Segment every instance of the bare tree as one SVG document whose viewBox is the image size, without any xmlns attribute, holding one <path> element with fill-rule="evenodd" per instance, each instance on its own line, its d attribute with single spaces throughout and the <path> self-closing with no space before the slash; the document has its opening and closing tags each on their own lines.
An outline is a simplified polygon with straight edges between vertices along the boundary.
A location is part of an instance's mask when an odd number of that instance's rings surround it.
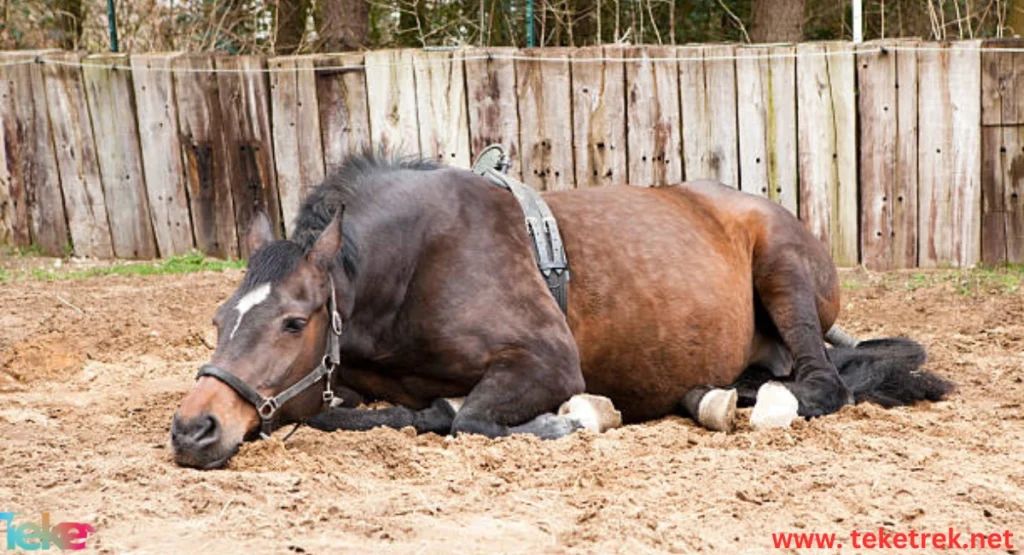
<svg viewBox="0 0 1024 555">
<path fill-rule="evenodd" d="M 805 17 L 805 0 L 753 0 L 753 23 L 750 35 L 751 42 L 793 42 L 802 40 L 804 35 L 803 28 Z"/>
<path fill-rule="evenodd" d="M 310 0 L 276 0 L 277 6 L 275 17 L 275 52 L 283 54 L 291 54 L 296 52 L 302 44 L 307 19 L 310 7 Z"/>
<path fill-rule="evenodd" d="M 322 43 L 322 50 L 330 52 L 336 51 L 355 50 L 366 46 L 369 28 L 369 4 L 367 0 L 320 0 L 317 27 Z"/>
</svg>

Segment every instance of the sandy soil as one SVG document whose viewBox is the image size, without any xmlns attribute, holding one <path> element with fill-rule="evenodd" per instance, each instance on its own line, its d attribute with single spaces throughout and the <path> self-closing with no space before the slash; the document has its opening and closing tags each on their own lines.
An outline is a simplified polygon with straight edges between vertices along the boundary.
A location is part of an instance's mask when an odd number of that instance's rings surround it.
<svg viewBox="0 0 1024 555">
<path fill-rule="evenodd" d="M 1024 543 L 1024 292 L 984 282 L 959 281 L 951 274 L 847 274 L 842 325 L 863 337 L 909 335 L 929 347 L 931 368 L 957 381 L 962 389 L 947 402 L 889 410 L 863 404 L 785 431 L 752 431 L 743 423 L 734 435 L 712 434 L 676 417 L 595 435 L 581 433 L 563 440 L 415 437 L 398 431 L 322 434 L 305 428 L 283 444 L 279 438 L 247 445 L 225 471 L 202 472 L 175 467 L 167 445 L 170 418 L 199 364 L 209 356 L 210 319 L 215 306 L 233 290 L 241 271 L 180 276 L 113 276 L 57 282 L 15 281 L 0 284 L 0 511 L 20 511 L 29 521 L 50 510 L 52 521 L 82 521 L 97 527 L 88 549 L 111 553 L 193 553 L 234 551 L 256 553 L 423 552 L 702 552 L 773 553 L 771 534 L 779 531 L 835 532 L 843 542 L 853 529 L 903 531 L 1013 532 Z"/>
</svg>

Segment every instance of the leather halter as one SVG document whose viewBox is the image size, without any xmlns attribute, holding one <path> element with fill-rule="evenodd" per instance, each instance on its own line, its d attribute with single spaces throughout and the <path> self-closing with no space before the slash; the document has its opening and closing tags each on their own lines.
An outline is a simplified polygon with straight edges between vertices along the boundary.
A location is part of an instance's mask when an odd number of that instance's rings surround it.
<svg viewBox="0 0 1024 555">
<path fill-rule="evenodd" d="M 340 361 L 340 338 L 343 330 L 341 317 L 337 310 L 336 295 L 333 278 L 329 273 L 330 293 L 327 305 L 331 320 L 327 335 L 327 346 L 325 355 L 318 366 L 310 373 L 294 384 L 275 396 L 265 397 L 254 388 L 235 375 L 217 366 L 208 363 L 201 366 L 195 379 L 205 376 L 213 377 L 231 388 L 256 409 L 261 419 L 261 436 L 267 440 L 273 430 L 274 416 L 283 405 L 321 380 L 325 379 L 325 388 L 322 394 L 323 404 L 329 407 L 334 398 L 331 382 L 333 373 Z"/>
</svg>

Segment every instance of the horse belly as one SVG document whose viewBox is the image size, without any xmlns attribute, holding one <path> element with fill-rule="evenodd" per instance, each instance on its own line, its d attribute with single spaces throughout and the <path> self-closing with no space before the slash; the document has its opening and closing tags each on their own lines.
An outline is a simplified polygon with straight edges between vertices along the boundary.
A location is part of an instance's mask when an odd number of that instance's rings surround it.
<svg viewBox="0 0 1024 555">
<path fill-rule="evenodd" d="M 725 386 L 733 382 L 746 367 L 754 332 L 753 292 L 750 255 L 741 237 L 722 227 L 720 221 L 668 195 L 668 191 L 616 187 L 599 194 L 570 193 L 547 197 L 559 221 L 570 262 L 569 322 L 579 350 L 588 392 L 611 398 L 626 421 L 642 421 L 675 412 L 686 391 L 697 385 Z"/>
</svg>

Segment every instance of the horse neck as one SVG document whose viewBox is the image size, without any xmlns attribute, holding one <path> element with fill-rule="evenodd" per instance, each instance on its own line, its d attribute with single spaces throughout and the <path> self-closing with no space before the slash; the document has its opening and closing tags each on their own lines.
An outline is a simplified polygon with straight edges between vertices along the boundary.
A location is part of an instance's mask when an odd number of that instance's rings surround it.
<svg viewBox="0 0 1024 555">
<path fill-rule="evenodd" d="M 391 329 L 403 303 L 427 238 L 426 211 L 416 195 L 400 197 L 402 201 L 391 203 L 381 202 L 346 214 L 347 225 L 351 226 L 351 238 L 359 254 L 354 275 L 349 278 L 348 297 L 340 303 L 350 324 L 369 338 L 376 338 Z M 337 272 L 345 272 L 339 268 Z"/>
</svg>

